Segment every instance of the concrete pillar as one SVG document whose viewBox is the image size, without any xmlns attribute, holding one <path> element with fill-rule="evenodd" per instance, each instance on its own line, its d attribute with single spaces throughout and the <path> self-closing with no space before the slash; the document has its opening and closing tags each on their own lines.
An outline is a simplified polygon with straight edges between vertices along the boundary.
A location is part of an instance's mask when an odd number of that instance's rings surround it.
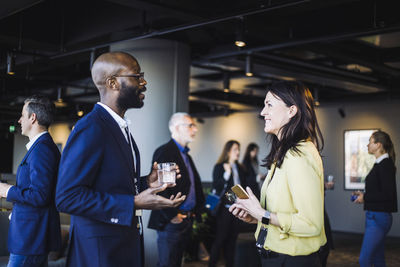
<svg viewBox="0 0 400 267">
<path fill-rule="evenodd" d="M 131 121 L 130 128 L 137 143 L 141 154 L 141 176 L 148 174 L 151 166 L 152 155 L 156 148 L 170 139 L 170 134 L 168 128 L 168 120 L 173 113 L 179 111 L 184 112 L 188 111 L 189 80 L 190 72 L 190 51 L 189 47 L 183 44 L 173 41 L 158 39 L 145 39 L 142 40 L 122 42 L 110 47 L 110 51 L 123 51 L 132 54 L 138 61 L 145 76 L 147 83 L 147 90 L 145 93 L 144 106 L 140 109 L 132 109 L 127 112 L 127 116 Z M 156 266 L 158 256 L 156 240 L 156 231 L 147 229 L 147 224 L 150 212 L 144 212 L 143 218 L 145 229 L 144 233 L 145 243 L 146 266 Z"/>
</svg>

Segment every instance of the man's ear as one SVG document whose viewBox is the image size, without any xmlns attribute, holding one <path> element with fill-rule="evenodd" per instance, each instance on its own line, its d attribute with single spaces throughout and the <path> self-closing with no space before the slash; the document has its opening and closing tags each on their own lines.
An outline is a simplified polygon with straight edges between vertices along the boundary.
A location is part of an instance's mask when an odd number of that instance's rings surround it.
<svg viewBox="0 0 400 267">
<path fill-rule="evenodd" d="M 289 107 L 289 118 L 292 118 L 297 114 L 298 110 L 297 106 L 293 105 Z"/>
<path fill-rule="evenodd" d="M 113 90 L 118 90 L 119 88 L 119 84 L 116 78 L 116 77 L 111 76 L 113 77 L 108 77 L 106 80 L 106 88 Z"/>
<path fill-rule="evenodd" d="M 35 113 L 31 113 L 30 117 L 29 118 L 29 119 L 32 125 L 33 124 L 37 121 L 37 115 Z"/>
</svg>

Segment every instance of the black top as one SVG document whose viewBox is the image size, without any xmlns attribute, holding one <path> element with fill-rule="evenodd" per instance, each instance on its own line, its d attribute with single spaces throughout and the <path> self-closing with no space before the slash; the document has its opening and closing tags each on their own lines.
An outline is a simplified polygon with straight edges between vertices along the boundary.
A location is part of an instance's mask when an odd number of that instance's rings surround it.
<svg viewBox="0 0 400 267">
<path fill-rule="evenodd" d="M 172 195 L 176 195 L 179 191 L 184 195 L 188 194 L 190 189 L 191 183 L 188 170 L 187 169 L 179 149 L 175 142 L 171 139 L 169 142 L 159 147 L 154 153 L 152 162 L 156 161 L 160 163 L 165 162 L 174 162 L 179 166 L 181 177 L 180 179 L 176 179 L 176 186 L 168 188 L 164 191 L 160 192 L 159 195 L 169 198 Z M 149 228 L 157 230 L 163 230 L 166 224 L 168 224 L 172 218 L 176 216 L 179 210 L 179 206 L 175 208 L 167 208 L 159 210 L 152 210 L 148 225 Z M 195 183 L 196 205 L 193 211 L 195 213 L 197 221 L 201 221 L 201 212 L 203 212 L 205 200 L 200 177 L 190 155 L 188 156 L 194 176 Z"/>
<path fill-rule="evenodd" d="M 258 184 L 257 181 L 258 170 L 255 170 L 251 162 L 252 161 L 243 161 L 243 165 L 246 172 L 248 186 L 250 187 L 252 191 L 256 196 L 258 198 L 260 198 L 260 189 Z"/>
<path fill-rule="evenodd" d="M 369 173 L 366 178 L 365 192 L 364 197 L 364 210 L 372 211 L 387 212 L 397 212 L 397 203 L 396 180 L 396 169 L 393 162 L 390 158 L 385 158 L 379 163 L 375 163 L 373 167 Z"/>
</svg>

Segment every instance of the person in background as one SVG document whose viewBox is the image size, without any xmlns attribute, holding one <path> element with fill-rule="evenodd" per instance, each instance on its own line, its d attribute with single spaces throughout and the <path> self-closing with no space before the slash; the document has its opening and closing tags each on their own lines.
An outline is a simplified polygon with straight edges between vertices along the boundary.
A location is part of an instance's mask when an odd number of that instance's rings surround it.
<svg viewBox="0 0 400 267">
<path fill-rule="evenodd" d="M 171 140 L 155 150 L 152 162 L 174 162 L 180 166 L 180 170 L 181 178 L 176 181 L 176 186 L 167 189 L 159 194 L 165 197 L 169 198 L 179 192 L 187 196 L 185 201 L 178 207 L 169 208 L 152 211 L 149 221 L 148 227 L 157 230 L 158 255 L 159 259 L 157 266 L 170 267 L 180 267 L 184 250 L 188 247 L 191 234 L 194 216 L 199 221 L 201 221 L 201 213 L 204 208 L 204 195 L 200 177 L 189 153 L 188 145 L 194 141 L 198 129 L 192 117 L 186 113 L 180 112 L 172 115 L 169 122 L 169 129 L 171 133 Z"/>
<path fill-rule="evenodd" d="M 219 209 L 216 216 L 216 222 L 215 237 L 210 254 L 209 267 L 215 267 L 219 259 L 221 249 L 223 249 L 226 267 L 232 267 L 234 263 L 236 244 L 237 237 L 239 232 L 240 221 L 228 212 L 229 204 L 225 197 L 223 196 L 220 201 Z M 221 195 L 223 191 L 226 192 L 233 186 L 239 184 L 243 187 L 247 186 L 245 172 L 242 166 L 238 162 L 240 154 L 240 145 L 238 141 L 230 140 L 225 144 L 222 152 L 213 170 L 213 187 L 215 190 L 217 195 Z"/>
<path fill-rule="evenodd" d="M 368 153 L 374 155 L 376 159 L 375 163 L 373 167 L 366 177 L 365 182 L 365 193 L 359 192 L 353 192 L 357 197 L 354 203 L 364 204 L 365 216 L 365 231 L 359 259 L 360 267 L 381 266 L 386 266 L 384 255 L 384 244 L 385 238 L 391 227 L 393 219 L 391 214 L 397 211 L 396 173 L 395 160 L 395 153 L 393 144 L 390 137 L 386 132 L 380 131 L 375 131 L 369 139 L 368 149 Z"/>
<path fill-rule="evenodd" d="M 258 145 L 254 143 L 250 143 L 247 147 L 245 153 L 242 163 L 246 171 L 247 175 L 247 180 L 248 186 L 249 186 L 256 196 L 259 199 L 260 195 L 259 181 L 265 179 L 265 175 L 264 175 L 259 172 L 259 168 L 258 155 L 259 149 Z"/>
<path fill-rule="evenodd" d="M 0 196 L 13 203 L 13 210 L 11 216 L 8 238 L 8 248 L 10 252 L 8 267 L 46 267 L 48 263 L 48 252 L 59 250 L 61 243 L 60 218 L 55 206 L 54 198 L 57 179 L 58 166 L 60 159 L 60 153 L 48 131 L 49 126 L 53 122 L 55 106 L 47 97 L 35 95 L 26 99 L 19 122 L 21 126 L 21 133 L 29 138 L 29 142 L 26 146 L 27 152 L 18 167 L 15 186 L 0 183 Z"/>
<path fill-rule="evenodd" d="M 267 166 L 270 170 L 262 186 L 260 202 L 248 187 L 249 199 L 237 199 L 235 204 L 230 207 L 230 212 L 244 221 L 257 224 L 256 239 L 256 245 L 260 254 L 263 267 L 287 266 L 300 267 L 317 267 L 321 266 L 318 254 L 319 248 L 327 242 L 324 230 L 324 183 L 323 166 L 320 154 L 323 144 L 323 138 L 316 117 L 313 98 L 309 90 L 302 83 L 294 82 L 280 82 L 272 84 L 269 88 L 265 100 L 265 105 L 261 113 L 265 121 L 264 131 L 270 135 L 271 141 L 271 150 L 265 160 Z"/>
</svg>

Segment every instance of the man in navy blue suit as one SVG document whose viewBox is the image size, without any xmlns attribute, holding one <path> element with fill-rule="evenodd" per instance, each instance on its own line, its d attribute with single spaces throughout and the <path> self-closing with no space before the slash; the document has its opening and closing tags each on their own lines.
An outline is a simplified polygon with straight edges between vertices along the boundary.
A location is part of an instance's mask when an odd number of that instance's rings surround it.
<svg viewBox="0 0 400 267">
<path fill-rule="evenodd" d="M 42 96 L 33 96 L 25 100 L 20 121 L 22 135 L 29 137 L 29 142 L 26 146 L 28 151 L 18 167 L 15 186 L 0 183 L 0 197 L 6 197 L 8 201 L 13 203 L 8 239 L 8 248 L 10 252 L 8 267 L 20 267 L 25 266 L 34 267 L 38 266 L 43 267 L 47 266 L 47 258 L 49 251 L 58 250 L 61 242 L 60 223 L 60 218 L 55 206 L 54 199 L 60 153 L 47 130 L 53 120 L 54 104 L 48 99 Z"/>
<path fill-rule="evenodd" d="M 144 257 L 141 213 L 141 209 L 156 209 L 179 206 L 186 198 L 179 193 L 169 199 L 156 194 L 166 189 L 167 185 L 158 186 L 156 164 L 148 177 L 140 177 L 140 155 L 136 144 L 129 130 L 127 122 L 123 119 L 127 108 L 142 108 L 147 83 L 136 59 L 127 53 L 119 52 L 112 52 L 101 55 L 92 66 L 92 78 L 100 94 L 100 100 L 91 112 L 78 122 L 71 133 L 62 156 L 59 169 L 59 177 L 56 192 L 56 203 L 58 210 L 72 214 L 71 222 L 70 237 L 71 244 L 67 262 L 67 266 L 80 267 L 103 266 L 134 267 L 144 266 Z"/>
</svg>

